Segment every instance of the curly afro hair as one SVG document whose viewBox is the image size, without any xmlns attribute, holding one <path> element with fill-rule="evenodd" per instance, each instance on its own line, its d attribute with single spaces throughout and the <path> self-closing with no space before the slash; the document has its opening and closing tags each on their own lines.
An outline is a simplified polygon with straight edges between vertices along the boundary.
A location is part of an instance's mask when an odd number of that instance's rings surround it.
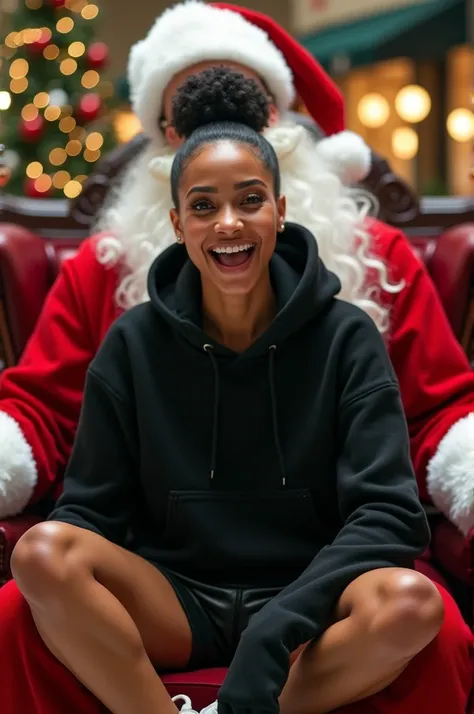
<svg viewBox="0 0 474 714">
<path fill-rule="evenodd" d="M 229 68 L 216 66 L 188 77 L 177 91 L 172 103 L 172 123 L 178 135 L 188 139 L 195 130 L 208 124 L 223 122 L 230 122 L 244 125 L 258 133 L 262 132 L 269 122 L 269 99 L 256 81 L 246 77 L 242 74 Z"/>
</svg>

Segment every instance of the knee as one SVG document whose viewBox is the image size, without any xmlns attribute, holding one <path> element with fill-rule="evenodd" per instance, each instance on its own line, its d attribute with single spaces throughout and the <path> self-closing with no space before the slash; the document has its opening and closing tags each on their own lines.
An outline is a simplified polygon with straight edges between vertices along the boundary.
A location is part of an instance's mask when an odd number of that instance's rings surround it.
<svg viewBox="0 0 474 714">
<path fill-rule="evenodd" d="M 407 570 L 399 570 L 392 573 L 380 587 L 378 602 L 378 610 L 374 615 L 374 625 L 378 635 L 387 645 L 399 648 L 408 654 L 415 654 L 420 651 L 436 637 L 441 629 L 444 617 L 444 605 L 440 594 L 434 583 L 421 574 Z"/>
<path fill-rule="evenodd" d="M 66 524 L 54 522 L 46 522 L 34 526 L 23 535 L 14 548 L 11 559 L 11 568 L 12 574 L 21 592 L 27 599 L 32 598 L 37 599 L 42 596 L 57 590 L 70 580 L 80 563 L 79 559 L 69 557 L 77 541 L 76 529 Z"/>
</svg>

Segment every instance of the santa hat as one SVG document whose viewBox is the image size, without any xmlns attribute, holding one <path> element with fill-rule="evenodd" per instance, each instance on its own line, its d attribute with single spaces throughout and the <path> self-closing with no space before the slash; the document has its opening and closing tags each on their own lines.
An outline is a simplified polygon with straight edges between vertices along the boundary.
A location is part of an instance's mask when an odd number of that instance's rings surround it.
<svg viewBox="0 0 474 714">
<path fill-rule="evenodd" d="M 198 0 L 188 0 L 165 11 L 155 22 L 145 39 L 134 45 L 131 50 L 128 70 L 132 104 L 146 134 L 162 146 L 165 140 L 159 122 L 162 112 L 163 92 L 173 76 L 189 66 L 208 60 L 225 60 L 237 62 L 250 68 L 262 78 L 275 100 L 280 112 L 285 113 L 291 106 L 297 92 L 310 114 L 328 138 L 320 140 L 318 147 L 325 161 L 340 175 L 352 181 L 361 180 L 369 173 L 371 159 L 370 150 L 359 136 L 344 130 L 344 101 L 337 87 L 318 62 L 290 35 L 272 19 L 265 14 L 225 3 L 206 4 Z"/>
</svg>

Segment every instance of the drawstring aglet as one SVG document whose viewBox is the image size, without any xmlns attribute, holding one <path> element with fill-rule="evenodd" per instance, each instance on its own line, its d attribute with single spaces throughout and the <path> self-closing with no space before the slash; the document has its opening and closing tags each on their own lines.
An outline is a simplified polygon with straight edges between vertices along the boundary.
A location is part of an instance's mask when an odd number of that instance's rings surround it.
<svg viewBox="0 0 474 714">
<path fill-rule="evenodd" d="M 283 477 L 282 482 L 283 487 L 286 488 L 286 477 Z"/>
<path fill-rule="evenodd" d="M 213 468 L 210 472 L 210 480 L 213 481 L 214 479 L 215 471 Z"/>
</svg>

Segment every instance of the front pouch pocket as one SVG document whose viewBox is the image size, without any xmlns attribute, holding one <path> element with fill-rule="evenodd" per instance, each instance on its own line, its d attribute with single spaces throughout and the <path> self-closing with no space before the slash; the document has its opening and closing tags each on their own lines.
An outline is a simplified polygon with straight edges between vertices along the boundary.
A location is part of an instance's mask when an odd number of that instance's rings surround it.
<svg viewBox="0 0 474 714">
<path fill-rule="evenodd" d="M 236 568 L 259 567 L 305 567 L 324 544 L 324 538 L 320 529 L 309 489 L 287 490 L 260 492 L 170 491 L 169 496 L 167 522 L 161 545 L 169 554 L 177 565 L 182 563 L 197 569 L 205 569 L 231 566 Z"/>
</svg>

